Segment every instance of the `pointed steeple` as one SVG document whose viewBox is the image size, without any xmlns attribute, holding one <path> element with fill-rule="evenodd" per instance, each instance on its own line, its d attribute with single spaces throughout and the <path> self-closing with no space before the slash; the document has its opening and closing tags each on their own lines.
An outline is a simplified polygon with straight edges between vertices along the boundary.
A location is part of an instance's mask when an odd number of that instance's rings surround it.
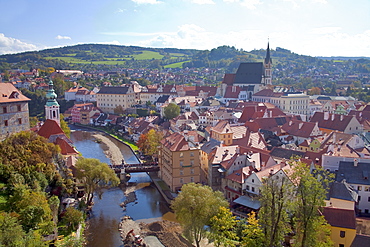
<svg viewBox="0 0 370 247">
<path fill-rule="evenodd" d="M 266 52 L 265 64 L 272 63 L 272 60 L 270 54 L 269 41 L 268 44 Z"/>
<path fill-rule="evenodd" d="M 54 90 L 53 87 L 53 83 L 50 79 L 49 86 L 49 88 L 46 95 L 47 101 L 45 105 L 45 118 L 47 119 L 54 120 L 60 125 L 60 108 L 59 104 L 56 99 L 57 99 L 57 95 Z"/>
</svg>

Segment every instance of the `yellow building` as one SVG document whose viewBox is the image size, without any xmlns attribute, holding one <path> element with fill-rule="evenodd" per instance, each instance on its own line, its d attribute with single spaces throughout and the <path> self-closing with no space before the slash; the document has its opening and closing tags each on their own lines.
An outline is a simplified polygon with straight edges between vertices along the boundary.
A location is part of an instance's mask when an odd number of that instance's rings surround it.
<svg viewBox="0 0 370 247">
<path fill-rule="evenodd" d="M 350 210 L 330 207 L 325 207 L 322 212 L 325 218 L 331 227 L 331 239 L 334 243 L 334 247 L 350 247 L 353 241 L 356 236 L 356 221 L 355 214 L 354 210 Z"/>
<path fill-rule="evenodd" d="M 201 182 L 200 152 L 200 147 L 199 143 L 202 141 L 203 137 L 199 136 L 195 131 L 181 133 L 177 132 L 172 134 L 161 141 L 161 146 L 158 153 L 158 160 L 160 168 L 159 177 L 170 187 L 171 191 L 176 192 L 180 190 L 183 184 L 192 182 L 197 183 Z"/>
<path fill-rule="evenodd" d="M 97 103 L 97 107 L 101 109 L 104 112 L 113 114 L 116 107 L 121 106 L 125 109 L 130 108 L 131 106 L 136 104 L 135 96 L 135 92 L 134 91 L 133 86 L 123 86 L 121 87 L 102 87 L 98 93 L 96 95 Z"/>
<path fill-rule="evenodd" d="M 9 134 L 16 133 L 21 131 L 30 130 L 29 119 L 29 115 L 28 102 L 30 99 L 25 96 L 16 88 L 10 83 L 0 83 L 0 140 L 5 139 Z"/>
</svg>

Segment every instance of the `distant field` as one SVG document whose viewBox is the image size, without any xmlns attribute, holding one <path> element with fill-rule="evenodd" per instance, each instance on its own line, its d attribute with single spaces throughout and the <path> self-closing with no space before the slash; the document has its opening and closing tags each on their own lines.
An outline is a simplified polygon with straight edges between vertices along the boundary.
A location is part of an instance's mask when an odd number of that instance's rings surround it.
<svg viewBox="0 0 370 247">
<path fill-rule="evenodd" d="M 142 51 L 142 53 L 140 54 L 131 55 L 137 60 L 141 60 L 158 59 L 163 59 L 161 58 L 165 57 L 157 52 L 149 51 Z"/>
<path fill-rule="evenodd" d="M 179 53 L 169 53 L 171 57 L 181 57 L 185 56 L 185 54 Z"/>
<path fill-rule="evenodd" d="M 163 66 L 165 67 L 163 68 L 182 68 L 183 63 L 188 62 L 191 60 L 187 60 L 189 61 L 185 61 L 171 64 Z"/>
</svg>

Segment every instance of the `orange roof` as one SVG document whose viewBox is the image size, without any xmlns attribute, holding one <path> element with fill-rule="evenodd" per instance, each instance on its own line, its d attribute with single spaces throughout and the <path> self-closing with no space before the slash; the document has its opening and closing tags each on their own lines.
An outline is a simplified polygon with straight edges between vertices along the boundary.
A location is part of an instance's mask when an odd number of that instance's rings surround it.
<svg viewBox="0 0 370 247">
<path fill-rule="evenodd" d="M 25 96 L 11 83 L 0 83 L 0 103 L 9 103 L 13 102 L 30 101 L 30 99 Z"/>
</svg>

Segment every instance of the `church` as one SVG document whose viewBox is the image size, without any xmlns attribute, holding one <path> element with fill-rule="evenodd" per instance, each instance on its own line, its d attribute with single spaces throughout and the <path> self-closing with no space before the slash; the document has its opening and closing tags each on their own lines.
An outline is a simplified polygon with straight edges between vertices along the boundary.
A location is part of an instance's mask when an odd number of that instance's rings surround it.
<svg viewBox="0 0 370 247">
<path fill-rule="evenodd" d="M 263 62 L 252 62 L 240 63 L 240 64 L 235 74 L 225 74 L 221 86 L 221 95 L 226 99 L 231 98 L 227 95 L 238 92 L 239 96 L 238 100 L 251 100 L 253 94 L 267 88 L 267 86 L 272 84 L 272 60 L 270 54 L 269 42 L 266 51 L 266 56 Z"/>
</svg>

